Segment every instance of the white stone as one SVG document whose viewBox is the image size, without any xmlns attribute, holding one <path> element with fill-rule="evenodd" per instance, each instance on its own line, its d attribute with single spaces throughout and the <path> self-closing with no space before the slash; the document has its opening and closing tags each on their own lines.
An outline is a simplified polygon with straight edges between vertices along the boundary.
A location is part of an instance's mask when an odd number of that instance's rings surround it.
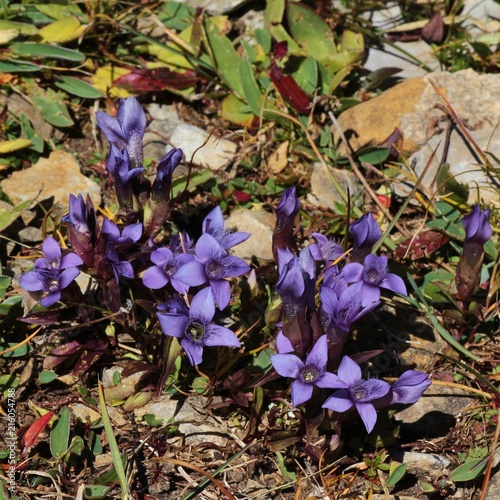
<svg viewBox="0 0 500 500">
<path fill-rule="evenodd" d="M 195 164 L 208 168 L 213 171 L 217 171 L 226 166 L 229 162 L 233 160 L 237 150 L 236 144 L 226 139 L 219 138 L 214 134 L 210 134 L 199 128 L 191 125 L 181 124 L 175 128 L 170 139 L 172 146 L 183 149 L 184 155 L 186 163 L 191 161 Z"/>
</svg>

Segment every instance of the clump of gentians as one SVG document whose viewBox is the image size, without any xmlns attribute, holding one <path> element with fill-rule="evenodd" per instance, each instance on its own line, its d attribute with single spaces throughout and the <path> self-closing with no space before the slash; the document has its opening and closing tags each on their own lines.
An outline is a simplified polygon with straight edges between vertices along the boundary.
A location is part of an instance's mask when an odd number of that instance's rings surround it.
<svg viewBox="0 0 500 500">
<path fill-rule="evenodd" d="M 192 366 L 202 363 L 204 347 L 221 346 L 240 348 L 240 343 L 234 332 L 213 322 L 217 308 L 222 311 L 231 301 L 231 286 L 228 280 L 245 274 L 250 268 L 242 259 L 228 254 L 231 248 L 246 240 L 251 235 L 226 229 L 220 207 L 215 208 L 204 218 L 201 237 L 194 243 L 185 232 L 172 234 L 170 222 L 172 175 L 182 160 L 182 150 L 172 149 L 158 162 L 155 179 L 151 182 L 146 178 L 143 162 L 143 137 L 146 125 L 146 115 L 136 98 L 121 99 L 116 118 L 102 112 L 97 112 L 97 122 L 110 144 L 107 166 L 114 188 L 119 209 L 114 219 L 99 217 L 89 197 L 69 195 L 69 213 L 61 219 L 66 225 L 72 252 L 63 252 L 54 238 L 47 238 L 41 247 L 45 257 L 36 260 L 34 269 L 20 277 L 20 285 L 30 292 L 45 293 L 40 303 L 47 307 L 65 299 L 64 291 L 82 271 L 92 277 L 93 293 L 80 295 L 80 311 L 88 305 L 93 315 L 97 305 L 108 309 L 117 320 L 131 309 L 123 306 L 130 301 L 130 296 L 148 298 L 149 310 L 156 308 L 156 317 L 165 336 L 177 337 Z"/>
<path fill-rule="evenodd" d="M 462 224 L 465 230 L 465 237 L 463 249 L 457 268 L 456 275 L 456 284 L 459 298 L 464 301 L 468 300 L 477 288 L 479 284 L 481 273 L 481 268 L 484 256 L 484 245 L 492 237 L 492 229 L 489 220 L 490 209 L 482 211 L 477 204 L 470 213 L 462 219 Z"/>
<path fill-rule="evenodd" d="M 281 236 L 273 240 L 279 275 L 275 289 L 281 298 L 282 306 L 280 328 L 276 341 L 277 354 L 271 356 L 271 363 L 279 375 L 292 379 L 292 402 L 293 406 L 304 405 L 305 414 L 317 414 L 318 406 L 332 411 L 335 416 L 355 409 L 359 413 L 368 433 L 372 431 L 377 420 L 377 409 L 396 404 L 410 404 L 418 400 L 430 383 L 428 375 L 414 370 L 406 371 L 392 386 L 386 382 L 374 378 L 363 379 L 360 366 L 350 357 L 343 355 L 343 350 L 353 324 L 379 306 L 382 291 L 407 296 L 407 290 L 402 278 L 389 272 L 387 255 L 378 256 L 370 252 L 382 233 L 371 214 L 364 215 L 349 227 L 353 240 L 351 261 L 345 264 L 346 254 L 339 244 L 318 233 L 311 234 L 317 241 L 295 253 L 294 226 L 300 203 L 294 190 L 286 190 L 277 209 L 277 224 L 275 233 Z M 291 244 L 283 247 L 285 241 Z"/>
</svg>

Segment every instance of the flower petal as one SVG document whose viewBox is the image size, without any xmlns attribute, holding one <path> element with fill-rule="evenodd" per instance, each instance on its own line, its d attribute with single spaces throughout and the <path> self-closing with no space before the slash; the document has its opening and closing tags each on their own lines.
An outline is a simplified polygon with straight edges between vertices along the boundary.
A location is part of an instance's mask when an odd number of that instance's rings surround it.
<svg viewBox="0 0 500 500">
<path fill-rule="evenodd" d="M 403 280 L 401 277 L 395 274 L 389 274 L 380 282 L 379 286 L 392 291 L 399 294 L 403 296 L 407 296 L 407 290 Z"/>
<path fill-rule="evenodd" d="M 122 128 L 118 122 L 117 119 L 112 117 L 106 113 L 99 110 L 96 114 L 97 123 L 99 127 L 102 131 L 110 143 L 115 144 L 119 149 L 123 149 L 126 145 L 127 141 Z"/>
<path fill-rule="evenodd" d="M 45 307 L 48 307 L 60 300 L 61 296 L 61 292 L 58 290 L 48 294 L 43 298 L 40 300 L 40 304 Z"/>
<path fill-rule="evenodd" d="M 359 384 L 359 387 L 365 395 L 365 396 L 358 399 L 357 402 L 366 402 L 378 399 L 384 396 L 388 393 L 390 389 L 390 385 L 386 382 L 381 380 L 375 379 L 369 379 Z"/>
<path fill-rule="evenodd" d="M 282 354 L 294 352 L 294 349 L 289 339 L 285 336 L 281 330 L 280 330 L 276 337 L 275 342 L 275 347 L 278 353 Z"/>
<path fill-rule="evenodd" d="M 374 286 L 365 282 L 361 286 L 361 305 L 363 308 L 368 307 L 372 304 L 380 302 L 380 294 L 381 296 L 380 290 L 378 286 Z"/>
<path fill-rule="evenodd" d="M 152 266 L 146 270 L 142 278 L 143 284 L 147 287 L 154 289 L 159 289 L 164 287 L 168 283 L 169 279 L 161 269 L 157 266 Z"/>
<path fill-rule="evenodd" d="M 213 236 L 207 233 L 203 233 L 198 240 L 195 247 L 195 251 L 197 256 L 202 263 L 212 260 L 216 260 L 221 257 L 227 254 Z"/>
<path fill-rule="evenodd" d="M 203 264 L 197 261 L 191 261 L 181 266 L 177 272 L 172 276 L 176 279 L 190 286 L 199 286 L 207 282 L 208 280 Z"/>
<path fill-rule="evenodd" d="M 132 240 L 134 242 L 136 242 L 141 238 L 142 234 L 143 227 L 141 223 L 135 223 L 124 227 L 122 231 L 121 237 L 124 238 Z"/>
<path fill-rule="evenodd" d="M 186 332 L 186 328 L 189 322 L 189 320 L 187 316 L 183 314 L 179 314 L 159 313 L 158 311 L 157 315 L 160 325 L 161 329 L 164 334 L 175 337 L 180 338 L 184 337 Z"/>
<path fill-rule="evenodd" d="M 55 260 L 59 261 L 61 258 L 61 249 L 58 243 L 51 237 L 47 237 L 42 246 L 42 250 L 46 257 L 51 260 Z"/>
<path fill-rule="evenodd" d="M 196 344 L 192 342 L 187 338 L 183 338 L 180 343 L 187 355 L 190 362 L 192 366 L 196 366 L 202 362 L 203 352 L 203 346 L 200 344 Z"/>
<path fill-rule="evenodd" d="M 208 324 L 212 319 L 215 313 L 215 307 L 213 295 L 211 289 L 207 287 L 198 292 L 194 297 L 191 302 L 189 315 L 191 319 L 195 320 L 199 320 L 203 324 Z"/>
<path fill-rule="evenodd" d="M 358 412 L 363 422 L 368 433 L 372 431 L 375 425 L 377 418 L 377 413 L 374 407 L 371 403 L 361 402 L 357 401 L 355 405 Z"/>
<path fill-rule="evenodd" d="M 311 398 L 313 391 L 313 384 L 309 384 L 305 383 L 300 380 L 295 380 L 291 386 L 291 392 L 292 406 L 296 407 L 303 403 L 307 401 Z"/>
<path fill-rule="evenodd" d="M 304 363 L 296 355 L 290 354 L 275 354 L 270 357 L 271 363 L 278 374 L 284 377 L 298 378 L 299 376 L 300 370 L 304 367 Z"/>
<path fill-rule="evenodd" d="M 102 232 L 107 235 L 109 240 L 113 241 L 119 238 L 120 236 L 120 232 L 116 224 L 115 224 L 108 219 L 104 218 L 102 226 Z"/>
<path fill-rule="evenodd" d="M 358 364 L 349 357 L 348 356 L 344 356 L 340 364 L 337 372 L 340 379 L 346 383 L 348 387 L 352 387 L 361 380 L 361 370 Z"/>
<path fill-rule="evenodd" d="M 215 301 L 219 310 L 223 310 L 229 303 L 231 294 L 229 281 L 221 280 L 210 280 L 209 282 L 212 290 Z"/>
<path fill-rule="evenodd" d="M 159 248 L 151 253 L 150 258 L 151 261 L 155 264 L 160 267 L 163 267 L 167 262 L 173 258 L 173 255 L 171 251 L 167 248 Z"/>
<path fill-rule="evenodd" d="M 348 388 L 347 384 L 343 381 L 335 374 L 328 372 L 326 372 L 314 382 L 316 386 L 323 388 L 346 389 Z"/>
<path fill-rule="evenodd" d="M 307 356 L 305 364 L 308 365 L 313 365 L 320 371 L 324 370 L 328 361 L 328 346 L 327 335 L 322 335 L 317 341 L 310 352 Z"/>
<path fill-rule="evenodd" d="M 62 289 L 66 288 L 80 273 L 80 270 L 76 267 L 70 267 L 62 272 L 58 279 L 59 283 L 59 288 Z"/>
<path fill-rule="evenodd" d="M 19 283 L 21 287 L 28 291 L 40 291 L 45 290 L 45 286 L 43 280 L 41 279 L 36 271 L 29 271 L 21 276 L 19 279 Z"/>
<path fill-rule="evenodd" d="M 71 252 L 62 257 L 62 258 L 60 266 L 61 269 L 65 269 L 70 267 L 74 267 L 78 266 L 83 265 L 83 260 L 79 256 L 72 252 Z"/>
<path fill-rule="evenodd" d="M 240 342 L 238 338 L 234 332 L 227 328 L 218 325 L 212 324 L 206 325 L 206 336 L 202 342 L 207 346 L 222 346 L 240 348 L 241 346 Z"/>
<path fill-rule="evenodd" d="M 323 408 L 327 408 L 339 413 L 342 413 L 351 409 L 354 403 L 351 398 L 348 390 L 344 389 L 339 389 L 332 394 L 325 402 L 322 406 Z"/>
</svg>

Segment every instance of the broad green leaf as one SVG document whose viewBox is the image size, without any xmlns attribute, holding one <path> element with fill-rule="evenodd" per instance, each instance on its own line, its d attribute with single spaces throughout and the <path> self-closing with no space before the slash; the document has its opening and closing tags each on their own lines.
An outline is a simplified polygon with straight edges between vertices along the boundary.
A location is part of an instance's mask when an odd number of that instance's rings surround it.
<svg viewBox="0 0 500 500">
<path fill-rule="evenodd" d="M 70 457 L 72 455 L 81 456 L 81 455 L 85 448 L 85 444 L 81 436 L 74 436 L 69 447 L 66 452 L 64 460 L 67 461 Z"/>
<path fill-rule="evenodd" d="M 167 28 L 182 31 L 193 24 L 195 12 L 193 8 L 180 2 L 174 1 L 168 1 L 163 3 L 161 9 L 162 9 L 158 16 L 161 21 Z"/>
<path fill-rule="evenodd" d="M 214 67 L 220 77 L 236 95 L 237 97 L 242 98 L 244 94 L 243 86 L 240 75 L 237 69 L 239 66 L 239 57 L 230 39 L 225 35 L 221 31 L 213 22 L 207 21 L 205 24 L 205 32 L 210 51 L 214 62 Z"/>
<path fill-rule="evenodd" d="M 264 15 L 264 22 L 267 29 L 274 25 L 282 22 L 285 8 L 285 0 L 267 0 Z"/>
<path fill-rule="evenodd" d="M 26 115 L 20 115 L 20 122 L 22 130 L 22 134 L 33 143 L 29 148 L 39 153 L 42 153 L 44 148 L 44 141 L 43 137 L 38 134 L 33 128 L 29 120 Z"/>
<path fill-rule="evenodd" d="M 12 60 L 4 60 L 0 62 L 0 72 L 7 73 L 29 72 L 40 71 L 42 68 L 38 65 L 27 62 L 20 62 Z"/>
<path fill-rule="evenodd" d="M 53 457 L 56 458 L 61 459 L 62 457 L 68 449 L 70 432 L 70 412 L 68 407 L 63 407 L 60 412 L 57 420 L 53 426 L 50 435 L 50 449 Z"/>
<path fill-rule="evenodd" d="M 55 380 L 58 376 L 55 372 L 47 370 L 43 370 L 39 375 L 38 379 L 41 384 L 46 384 L 51 382 Z"/>
<path fill-rule="evenodd" d="M 6 141 L 0 142 L 0 154 L 4 154 L 23 149 L 32 145 L 32 141 L 28 139 L 18 138 L 19 139 L 14 139 Z"/>
<path fill-rule="evenodd" d="M 233 123 L 246 126 L 249 126 L 255 116 L 248 105 L 237 98 L 233 93 L 224 98 L 221 104 L 221 117 Z"/>
<path fill-rule="evenodd" d="M 357 152 L 356 155 L 361 163 L 366 162 L 372 165 L 377 165 L 386 161 L 390 153 L 390 149 L 386 147 L 367 147 Z"/>
<path fill-rule="evenodd" d="M 69 60 L 67 61 L 80 62 L 85 60 L 85 55 L 78 51 L 53 45 L 32 43 L 16 43 L 9 46 L 14 54 L 23 57 L 56 59 Z"/>
<path fill-rule="evenodd" d="M 106 498 L 109 491 L 110 491 L 111 487 L 103 485 L 86 485 L 84 491 L 84 498 L 88 500 L 102 500 Z"/>
<path fill-rule="evenodd" d="M 270 35 L 269 31 L 258 28 L 258 29 L 255 30 L 255 38 L 260 45 L 261 45 L 267 55 L 271 51 L 272 41 L 271 35 Z"/>
<path fill-rule="evenodd" d="M 0 45 L 6 44 L 20 35 L 20 31 L 15 29 L 3 29 L 5 30 L 0 30 Z"/>
<path fill-rule="evenodd" d="M 298 85 L 308 94 L 313 95 L 318 87 L 318 66 L 316 60 L 312 57 L 306 57 L 301 63 L 297 71 L 293 75 Z"/>
<path fill-rule="evenodd" d="M 37 87 L 36 92 L 32 97 L 32 101 L 35 106 L 40 112 L 45 120 L 56 127 L 69 127 L 75 124 L 70 117 L 67 108 L 61 95 L 50 88 L 45 91 Z"/>
<path fill-rule="evenodd" d="M 1 302 L 0 303 L 0 314 L 5 316 L 12 315 L 12 316 L 22 314 L 22 309 L 21 305 L 22 301 L 22 297 L 23 296 L 19 295 L 9 297 Z"/>
<path fill-rule="evenodd" d="M 245 58 L 239 58 L 239 68 L 244 94 L 244 95 L 252 111 L 256 116 L 260 116 L 261 109 L 260 102 L 262 95 L 257 83 L 249 60 Z"/>
<path fill-rule="evenodd" d="M 287 464 L 282 454 L 278 451 L 276 451 L 277 460 L 278 466 L 281 472 L 284 479 L 288 482 L 294 482 L 297 480 L 297 476 L 295 472 L 290 468 L 290 464 Z"/>
<path fill-rule="evenodd" d="M 207 380 L 203 377 L 195 377 L 192 384 L 192 389 L 199 394 L 203 394 L 207 389 L 208 385 Z"/>
<path fill-rule="evenodd" d="M 391 487 L 397 484 L 403 477 L 406 473 L 408 466 L 407 464 L 403 463 L 398 466 L 391 472 L 386 484 L 387 484 L 387 487 Z"/>
<path fill-rule="evenodd" d="M 287 17 L 289 28 L 294 40 L 304 49 L 306 53 L 320 61 L 327 59 L 338 51 L 334 39 L 334 34 L 328 25 L 321 17 L 308 7 L 301 4 L 290 2 L 287 7 Z"/>
<path fill-rule="evenodd" d="M 69 76 L 60 76 L 59 81 L 55 81 L 55 85 L 70 94 L 75 95 L 79 97 L 93 99 L 97 99 L 103 97 L 102 92 L 87 82 L 78 78 Z"/>
<path fill-rule="evenodd" d="M 77 18 L 73 16 L 69 16 L 58 20 L 40 29 L 38 33 L 43 42 L 54 43 L 62 43 L 78 39 L 87 26 L 81 24 Z"/>
<path fill-rule="evenodd" d="M 157 419 L 155 415 L 153 414 L 144 414 L 143 419 L 147 424 L 148 425 L 152 427 L 158 427 L 162 425 L 163 423 L 163 419 Z"/>
<path fill-rule="evenodd" d="M 11 279 L 10 277 L 6 276 L 1 276 L 0 274 L 0 298 L 4 299 L 8 286 L 10 285 Z"/>
<path fill-rule="evenodd" d="M 33 351 L 33 347 L 27 343 L 20 346 L 15 349 L 2 354 L 2 358 L 14 358 L 21 357 L 25 356 Z M 0 351 L 3 351 L 7 349 L 12 348 L 19 344 L 16 342 L 12 342 L 8 343 L 0 343 Z"/>
<path fill-rule="evenodd" d="M 17 30 L 22 34 L 27 36 L 36 35 L 39 30 L 32 24 L 17 22 L 6 20 L 0 20 L 0 31 L 7 30 Z"/>
<path fill-rule="evenodd" d="M 83 13 L 75 2 L 65 2 L 63 3 L 48 3 L 35 5 L 35 8 L 40 12 L 47 16 L 57 20 L 60 20 L 72 15 L 78 16 L 82 16 Z"/>
<path fill-rule="evenodd" d="M 484 458 L 479 458 L 467 461 L 456 469 L 450 473 L 450 480 L 457 482 L 473 480 L 479 476 L 485 471 L 489 457 Z"/>
<path fill-rule="evenodd" d="M 450 166 L 447 162 L 440 166 L 436 179 L 436 185 L 439 195 L 458 203 L 466 204 L 469 196 L 469 185 L 458 182 L 450 172 Z"/>
</svg>

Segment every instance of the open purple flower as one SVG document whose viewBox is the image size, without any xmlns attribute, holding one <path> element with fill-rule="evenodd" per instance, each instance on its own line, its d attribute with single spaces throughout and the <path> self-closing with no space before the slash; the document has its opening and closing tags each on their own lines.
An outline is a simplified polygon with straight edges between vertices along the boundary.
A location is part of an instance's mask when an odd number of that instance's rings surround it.
<svg viewBox="0 0 500 500">
<path fill-rule="evenodd" d="M 61 291 L 69 285 L 80 273 L 78 266 L 83 264 L 82 259 L 74 253 L 69 253 L 63 256 L 59 245 L 53 238 L 49 237 L 44 242 L 42 246 L 44 257 L 36 259 L 34 269 L 21 276 L 19 281 L 21 286 L 28 291 L 38 291 L 47 292 L 47 295 L 39 303 L 46 308 L 61 299 Z"/>
<path fill-rule="evenodd" d="M 198 240 L 195 247 L 195 252 L 196 260 L 187 263 L 180 268 L 176 274 L 176 279 L 191 286 L 198 286 L 208 282 L 212 291 L 215 302 L 220 310 L 224 309 L 228 305 L 230 298 L 230 284 L 226 279 L 239 276 L 249 271 L 250 267 L 240 258 L 228 255 L 212 235 L 204 232 Z"/>
<path fill-rule="evenodd" d="M 429 377 L 427 374 L 414 370 L 407 370 L 392 384 L 390 393 L 391 397 L 391 401 L 390 404 L 411 404 L 417 401 L 431 384 Z"/>
<path fill-rule="evenodd" d="M 492 237 L 492 229 L 489 220 L 490 209 L 482 211 L 477 204 L 470 213 L 462 219 L 462 224 L 466 232 L 465 243 L 478 243 L 483 245 Z"/>
<path fill-rule="evenodd" d="M 382 231 L 374 219 L 371 213 L 365 214 L 352 224 L 351 224 L 349 229 L 353 239 L 353 250 L 351 256 L 351 262 L 363 262 L 365 258 L 371 251 L 373 246 L 378 240 L 382 234 Z"/>
<path fill-rule="evenodd" d="M 347 283 L 361 283 L 361 302 L 363 307 L 367 306 L 373 302 L 378 302 L 380 299 L 380 288 L 385 288 L 406 297 L 407 293 L 406 287 L 402 278 L 394 274 L 388 272 L 387 264 L 388 260 L 386 256 L 377 256 L 373 254 L 365 256 L 364 265 L 357 263 L 349 263 L 343 269 L 343 274 Z"/>
<path fill-rule="evenodd" d="M 239 348 L 240 343 L 235 333 L 224 327 L 214 324 L 212 320 L 215 313 L 215 306 L 210 288 L 205 288 L 196 294 L 191 303 L 189 310 L 183 308 L 177 305 L 172 312 L 158 312 L 157 315 L 162 331 L 167 335 L 178 338 L 192 365 L 199 365 L 202 361 L 204 347 L 223 346 Z"/>
<path fill-rule="evenodd" d="M 185 294 L 189 288 L 189 285 L 184 283 L 176 278 L 177 271 L 185 264 L 194 260 L 194 256 L 190 254 L 182 254 L 174 255 L 170 249 L 166 248 L 159 248 L 151 253 L 151 260 L 155 265 L 146 270 L 143 276 L 142 280 L 145 286 L 154 289 L 158 289 L 162 288 L 169 282 L 178 293 Z"/>
<path fill-rule="evenodd" d="M 230 230 L 226 230 L 224 218 L 220 206 L 216 206 L 203 220 L 202 229 L 203 233 L 211 234 L 224 250 L 227 250 L 245 241 L 250 237 L 250 233 L 244 232 L 234 232 Z"/>
<path fill-rule="evenodd" d="M 346 387 L 337 390 L 324 402 L 323 407 L 341 413 L 348 411 L 354 406 L 361 417 L 368 433 L 372 431 L 377 419 L 377 414 L 372 401 L 382 398 L 389 392 L 390 388 L 389 384 L 381 380 L 374 379 L 364 380 L 361 377 L 361 369 L 350 357 L 344 356 L 338 368 L 338 377 L 344 383 Z"/>
<path fill-rule="evenodd" d="M 279 375 L 295 379 L 292 385 L 292 402 L 293 406 L 297 406 L 305 402 L 311 398 L 314 386 L 322 388 L 347 388 L 346 383 L 340 380 L 338 376 L 326 371 L 326 367 L 328 360 L 327 335 L 323 335 L 318 340 L 306 358 L 305 362 L 293 354 L 275 354 L 271 356 L 270 360 L 273 366 Z"/>
<path fill-rule="evenodd" d="M 114 145 L 121 151 L 125 148 L 128 152 L 132 168 L 142 167 L 143 161 L 143 140 L 146 124 L 146 116 L 140 104 L 134 96 L 125 99 L 121 99 L 119 104 L 116 119 L 104 112 L 96 112 L 97 123 L 110 143 Z"/>
</svg>

